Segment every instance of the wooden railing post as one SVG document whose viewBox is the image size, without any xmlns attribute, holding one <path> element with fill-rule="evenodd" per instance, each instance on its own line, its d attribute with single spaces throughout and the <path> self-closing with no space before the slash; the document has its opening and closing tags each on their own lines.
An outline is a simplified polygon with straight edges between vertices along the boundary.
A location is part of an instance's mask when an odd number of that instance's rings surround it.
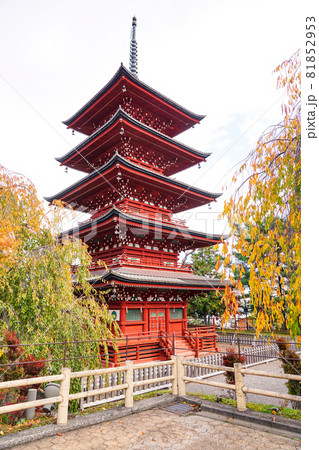
<svg viewBox="0 0 319 450">
<path fill-rule="evenodd" d="M 126 361 L 128 357 L 128 335 L 126 335 Z"/>
<path fill-rule="evenodd" d="M 173 350 L 172 348 L 173 352 L 173 355 L 175 355 L 175 331 L 173 331 Z"/>
<path fill-rule="evenodd" d="M 238 351 L 239 359 L 241 356 L 241 352 L 240 343 L 240 339 L 238 335 L 237 338 Z"/>
<path fill-rule="evenodd" d="M 184 365 L 182 364 L 183 358 L 182 356 L 176 356 L 177 370 L 177 389 L 178 395 L 184 396 L 186 393 L 185 382 L 183 378 L 185 373 Z"/>
<path fill-rule="evenodd" d="M 139 342 L 136 347 L 136 360 L 139 361 L 140 357 L 140 347 Z"/>
<path fill-rule="evenodd" d="M 126 376 L 126 382 L 128 386 L 125 391 L 125 407 L 133 407 L 133 361 L 129 360 L 128 359 L 125 363 L 126 367 L 127 365 Z"/>
<path fill-rule="evenodd" d="M 236 391 L 237 409 L 240 411 L 246 411 L 246 399 L 245 394 L 243 391 L 244 384 L 243 375 L 241 372 L 242 365 L 239 363 L 235 363 L 234 365 L 234 369 L 235 383 Z"/>
<path fill-rule="evenodd" d="M 174 355 L 170 357 L 173 362 L 172 369 L 172 375 L 174 378 L 172 381 L 172 395 L 177 395 L 178 393 L 178 387 L 177 370 L 177 363 L 176 356 Z"/>
<path fill-rule="evenodd" d="M 213 318 L 213 345 L 214 351 L 218 352 L 217 341 L 217 336 L 215 322 L 215 318 Z"/>
<path fill-rule="evenodd" d="M 63 425 L 67 424 L 68 416 L 69 393 L 70 389 L 70 381 L 71 369 L 69 368 L 62 368 L 61 374 L 64 375 L 64 379 L 61 381 L 60 388 L 60 394 L 62 398 L 62 400 L 58 405 L 57 424 L 59 425 Z"/>
<path fill-rule="evenodd" d="M 198 329 L 196 329 L 196 339 L 195 337 L 196 341 L 195 354 L 196 359 L 199 355 L 199 340 Z"/>
</svg>

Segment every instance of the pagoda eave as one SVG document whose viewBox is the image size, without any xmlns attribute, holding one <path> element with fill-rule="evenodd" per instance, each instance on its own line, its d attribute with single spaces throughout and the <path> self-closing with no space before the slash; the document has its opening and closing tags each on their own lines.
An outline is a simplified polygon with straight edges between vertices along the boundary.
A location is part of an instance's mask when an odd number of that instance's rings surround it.
<svg viewBox="0 0 319 450">
<path fill-rule="evenodd" d="M 207 153 L 201 152 L 172 139 L 168 136 L 136 120 L 120 108 L 119 108 L 112 118 L 82 142 L 64 155 L 55 159 L 63 165 L 87 172 L 92 172 L 94 169 L 94 158 L 99 154 L 106 151 L 113 146 L 120 145 L 123 138 L 128 139 L 138 145 L 147 145 L 148 151 L 153 150 L 159 154 L 166 154 L 171 157 L 171 156 L 182 158 L 178 165 L 172 165 L 163 173 L 170 175 L 204 161 L 212 153 Z"/>
<path fill-rule="evenodd" d="M 177 286 L 174 284 L 163 283 L 161 284 L 151 284 L 147 282 L 143 283 L 139 282 L 134 283 L 130 282 L 126 282 L 121 280 L 118 280 L 113 284 L 133 288 L 140 288 L 157 289 L 161 288 L 164 289 L 166 288 L 172 290 L 179 291 L 183 291 L 187 292 L 192 291 L 194 296 L 195 294 L 205 291 L 219 290 L 223 290 L 226 288 L 224 287 L 202 286 L 196 286 L 186 285 L 188 286 L 183 285 Z M 108 288 L 113 286 L 111 282 L 101 283 L 98 282 L 93 285 L 97 288 Z"/>
<path fill-rule="evenodd" d="M 229 282 L 218 279 L 208 278 L 191 273 L 187 273 L 167 271 L 161 271 L 159 276 L 159 272 L 155 270 L 145 269 L 139 269 L 122 267 L 117 269 L 112 269 L 101 271 L 95 277 L 93 272 L 89 281 L 94 283 L 95 287 L 112 287 L 116 285 L 158 289 L 162 288 L 182 290 L 203 291 L 224 290 L 229 283 Z"/>
<path fill-rule="evenodd" d="M 179 239 L 188 240 L 189 244 L 188 248 L 193 248 L 195 245 L 204 246 L 216 245 L 222 241 L 223 237 L 222 235 L 209 234 L 189 229 L 179 224 L 169 223 L 140 216 L 139 217 L 126 213 L 115 207 L 113 207 L 94 220 L 89 220 L 79 225 L 77 228 L 68 230 L 62 233 L 62 235 L 72 235 L 82 239 L 87 235 L 91 235 L 94 228 L 94 238 L 97 238 L 99 234 L 113 231 L 117 224 L 123 224 L 126 230 L 141 228 L 147 235 L 154 234 L 162 236 L 165 240 L 167 235 L 174 235 Z M 226 235 L 223 239 L 227 239 Z M 116 218 L 116 222 L 113 220 Z"/>
<path fill-rule="evenodd" d="M 179 202 L 172 208 L 173 212 L 179 212 L 215 201 L 221 194 L 211 193 L 197 188 L 180 181 L 172 179 L 160 174 L 135 164 L 119 155 L 115 154 L 105 165 L 75 183 L 54 196 L 44 198 L 51 203 L 55 200 L 61 200 L 68 203 L 73 207 L 79 208 L 84 205 L 83 200 L 89 196 L 98 194 L 109 187 L 120 194 L 120 186 L 118 181 L 119 173 L 127 180 L 130 180 L 138 186 L 144 185 L 149 189 L 159 189 L 165 191 L 169 195 L 174 195 Z M 187 206 L 185 202 L 188 202 Z"/>
<path fill-rule="evenodd" d="M 102 118 L 116 110 L 121 101 L 119 102 L 123 96 L 123 89 L 125 94 L 138 96 L 145 103 L 150 107 L 158 111 L 166 117 L 171 118 L 179 122 L 175 129 L 168 130 L 168 134 L 173 137 L 185 130 L 200 122 L 206 116 L 196 114 L 179 105 L 170 99 L 161 94 L 149 86 L 142 82 L 122 65 L 121 66 L 111 80 L 77 112 L 68 119 L 61 122 L 71 128 L 86 134 L 91 134 L 94 130 L 94 121 L 96 125 Z"/>
</svg>

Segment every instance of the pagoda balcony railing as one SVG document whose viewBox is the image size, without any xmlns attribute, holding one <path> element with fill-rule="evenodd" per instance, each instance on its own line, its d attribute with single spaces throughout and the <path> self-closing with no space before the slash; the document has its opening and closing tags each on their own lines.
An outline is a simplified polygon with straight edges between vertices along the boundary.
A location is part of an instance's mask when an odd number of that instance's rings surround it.
<svg viewBox="0 0 319 450">
<path fill-rule="evenodd" d="M 171 270 L 188 272 L 192 272 L 191 264 L 181 263 L 176 262 L 163 259 L 159 261 L 159 258 L 146 257 L 144 256 L 138 257 L 125 255 L 116 256 L 107 258 L 103 258 L 103 261 L 106 265 L 109 268 L 121 266 L 125 266 L 154 269 Z M 99 265 L 97 261 L 93 261 L 91 265 L 89 266 L 89 270 L 97 270 L 103 268 L 103 265 Z"/>
<path fill-rule="evenodd" d="M 104 214 L 113 206 L 117 207 L 117 208 L 126 213 L 134 215 L 148 219 L 184 228 L 188 228 L 186 225 L 186 220 L 175 218 L 172 217 L 171 212 L 162 208 L 152 205 L 148 205 L 144 203 L 132 200 L 127 199 L 121 202 L 117 203 L 113 205 L 109 205 L 96 212 L 91 218 L 85 221 L 79 223 L 79 225 L 83 225 L 89 223 Z"/>
<path fill-rule="evenodd" d="M 147 162 L 142 160 L 135 157 L 132 157 L 126 156 L 126 160 L 127 159 L 140 166 L 153 171 L 160 174 L 163 174 L 164 171 L 163 168 L 156 166 L 153 165 Z"/>
<path fill-rule="evenodd" d="M 144 217 L 153 220 L 179 226 L 180 227 L 186 228 L 186 221 L 178 218 L 173 218 L 170 213 L 167 212 L 163 209 L 158 207 L 152 206 L 151 207 L 141 202 L 131 201 L 117 205 L 118 208 L 127 213 Z"/>
</svg>

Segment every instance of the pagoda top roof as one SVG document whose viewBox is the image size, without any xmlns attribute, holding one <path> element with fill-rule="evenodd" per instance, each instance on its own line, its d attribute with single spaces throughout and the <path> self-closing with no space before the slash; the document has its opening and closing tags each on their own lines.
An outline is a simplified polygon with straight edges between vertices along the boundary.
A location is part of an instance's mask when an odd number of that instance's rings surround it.
<svg viewBox="0 0 319 450">
<path fill-rule="evenodd" d="M 65 198 L 74 191 L 78 193 L 81 188 L 87 187 L 88 183 L 93 183 L 100 178 L 100 179 L 104 179 L 108 186 L 112 186 L 108 178 L 105 178 L 103 173 L 107 171 L 107 169 L 114 167 L 118 163 L 132 171 L 142 174 L 149 178 L 163 182 L 167 185 L 174 186 L 184 190 L 184 194 L 194 194 L 197 196 L 202 196 L 206 201 L 208 203 L 222 195 L 221 193 L 212 193 L 195 187 L 180 181 L 168 177 L 143 167 L 128 160 L 116 152 L 103 166 L 61 191 L 57 194 L 53 196 L 44 198 L 49 202 L 53 202 L 55 200 L 63 200 L 69 203 L 71 202 Z M 85 194 L 87 196 L 87 188 Z M 181 211 L 186 209 L 180 209 Z"/>
<path fill-rule="evenodd" d="M 192 288 L 194 289 L 209 290 L 224 289 L 226 285 L 231 284 L 226 279 L 226 281 L 219 279 L 196 275 L 189 272 L 178 272 L 166 270 L 159 270 L 140 268 L 131 268 L 126 266 L 109 269 L 99 269 L 91 273 L 91 278 L 87 281 L 98 283 L 99 280 L 105 282 L 114 280 L 127 285 L 138 286 L 151 286 L 156 287 L 167 286 L 173 289 L 188 289 Z"/>
<path fill-rule="evenodd" d="M 207 245 L 212 245 L 220 243 L 222 239 L 226 240 L 229 236 L 224 236 L 220 234 L 209 234 L 204 232 L 192 230 L 188 228 L 181 227 L 177 224 L 172 223 L 168 223 L 150 218 L 140 217 L 124 212 L 116 207 L 114 206 L 96 218 L 91 220 L 90 219 L 80 224 L 74 229 L 70 229 L 62 233 L 62 235 L 74 234 L 79 234 L 92 226 L 96 227 L 97 226 L 116 216 L 124 220 L 128 223 L 140 224 L 143 227 L 149 228 L 150 225 L 159 226 L 161 230 L 169 232 L 176 231 L 185 238 L 190 240 L 193 238 L 204 239 L 208 241 Z"/>
<path fill-rule="evenodd" d="M 211 153 L 201 152 L 183 143 L 177 141 L 147 125 L 135 119 L 127 113 L 119 106 L 119 107 L 115 114 L 104 124 L 93 133 L 64 155 L 55 159 L 63 165 L 69 165 L 67 163 L 70 158 L 77 160 L 85 159 L 86 163 L 86 157 L 81 155 L 81 150 L 97 139 L 120 120 L 124 119 L 132 125 L 162 140 L 175 147 L 178 147 L 197 157 L 204 159 L 211 155 Z"/>
<path fill-rule="evenodd" d="M 133 74 L 121 63 L 121 65 L 115 74 L 107 84 L 73 115 L 68 119 L 62 122 L 69 127 L 86 134 L 91 134 L 94 130 L 94 121 L 97 123 L 107 116 L 107 113 L 112 113 L 111 109 L 117 109 L 118 103 L 113 107 L 112 103 L 109 98 L 106 100 L 106 96 L 113 89 L 117 88 L 123 98 L 123 87 L 120 83 L 127 81 L 130 85 L 130 90 L 129 95 L 131 95 L 131 91 L 134 87 L 138 90 L 140 99 L 142 97 L 145 101 L 151 104 L 157 110 L 161 111 L 161 116 L 163 116 L 163 106 L 165 106 L 164 115 L 170 118 L 176 118 L 184 124 L 171 131 L 170 135 L 175 136 L 181 132 L 191 127 L 203 119 L 206 115 L 199 115 L 192 112 L 160 93 L 143 82 Z M 104 109 L 104 117 L 100 117 L 99 112 Z M 125 92 L 128 87 L 125 86 Z"/>
</svg>

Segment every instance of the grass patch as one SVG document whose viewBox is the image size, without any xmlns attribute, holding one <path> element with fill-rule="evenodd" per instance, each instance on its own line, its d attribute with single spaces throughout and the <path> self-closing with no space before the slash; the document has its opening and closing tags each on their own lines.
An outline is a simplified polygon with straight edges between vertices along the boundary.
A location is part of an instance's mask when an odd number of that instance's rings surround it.
<svg viewBox="0 0 319 450">
<path fill-rule="evenodd" d="M 267 405 L 260 403 L 246 403 L 246 408 L 256 411 L 273 415 L 277 415 L 298 420 L 301 420 L 301 410 L 290 409 L 290 408 L 271 405 Z M 213 402 L 217 402 L 233 406 L 238 406 L 236 400 L 211 394 L 207 394 L 187 393 L 187 394 L 206 400 Z M 275 408 L 279 411 L 273 411 L 272 408 Z"/>
<path fill-rule="evenodd" d="M 74 416 L 81 415 L 81 416 L 101 411 L 110 409 L 124 405 L 125 403 L 124 398 L 123 400 L 119 400 L 114 402 L 104 403 L 103 404 L 87 408 L 85 410 L 74 413 L 69 415 L 69 418 L 76 417 Z M 151 398 L 162 395 L 168 393 L 172 391 L 167 389 L 168 390 L 155 391 L 134 396 L 134 401 L 136 402 L 140 401 L 144 399 Z"/>
<path fill-rule="evenodd" d="M 27 420 L 23 419 L 18 423 L 15 425 L 10 425 L 2 422 L 0 417 L 0 436 L 11 434 L 28 429 L 37 427 L 54 423 L 57 419 L 53 417 L 48 417 L 44 415 L 37 414 L 33 419 Z"/>
<path fill-rule="evenodd" d="M 253 410 L 270 414 L 274 414 L 273 410 L 270 408 L 279 408 L 275 415 L 280 415 L 284 417 L 290 418 L 298 420 L 301 420 L 301 410 L 290 409 L 290 408 L 271 405 L 267 405 L 260 403 L 247 403 L 246 405 L 249 409 Z"/>
</svg>

